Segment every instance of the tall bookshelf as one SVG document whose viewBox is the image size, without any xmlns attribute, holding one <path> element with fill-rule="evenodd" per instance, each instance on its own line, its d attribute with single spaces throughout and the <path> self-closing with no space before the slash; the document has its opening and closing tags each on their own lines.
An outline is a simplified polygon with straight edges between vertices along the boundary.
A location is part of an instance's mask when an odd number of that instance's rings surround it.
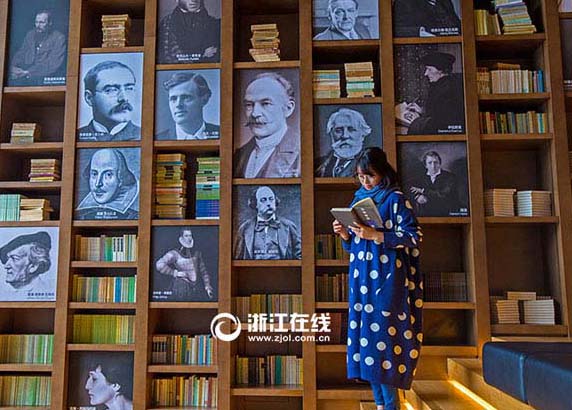
<svg viewBox="0 0 572 410">
<path fill-rule="evenodd" d="M 359 400 L 373 400 L 369 386 L 345 379 L 345 344 L 323 345 L 308 341 L 284 344 L 246 344 L 243 334 L 237 341 L 217 343 L 218 362 L 212 366 L 154 365 L 151 360 L 151 342 L 153 334 L 209 332 L 210 318 L 219 313 L 232 311 L 232 298 L 257 293 L 301 293 L 304 313 L 347 311 L 347 302 L 324 302 L 316 300 L 316 274 L 347 271 L 346 261 L 315 259 L 314 235 L 331 232 L 330 206 L 349 202 L 357 185 L 349 178 L 314 178 L 314 108 L 335 104 L 380 104 L 383 129 L 383 146 L 391 163 L 398 167 L 399 147 L 410 142 L 460 141 L 466 144 L 470 208 L 470 217 L 428 217 L 419 219 L 425 232 L 422 260 L 424 270 L 461 271 L 467 272 L 467 302 L 426 302 L 424 344 L 417 379 L 446 378 L 446 357 L 478 357 L 483 343 L 493 336 L 571 336 L 572 294 L 572 198 L 569 173 L 570 121 L 571 94 L 562 90 L 559 18 L 556 2 L 545 0 L 527 0 L 540 33 L 514 36 L 475 36 L 473 0 L 461 0 L 462 35 L 431 38 L 393 38 L 391 1 L 379 0 L 379 40 L 335 41 L 312 41 L 312 3 L 304 0 L 221 0 L 221 63 L 163 65 L 156 62 L 158 0 L 71 0 L 66 85 L 46 87 L 3 87 L 0 102 L 0 193 L 27 193 L 49 198 L 56 210 L 52 222 L 0 222 L 0 226 L 59 226 L 59 265 L 56 302 L 0 302 L 0 334 L 54 333 L 53 365 L 0 365 L 0 374 L 27 374 L 52 375 L 52 410 L 64 410 L 68 407 L 70 352 L 130 351 L 134 358 L 134 409 L 152 409 L 151 382 L 158 375 L 209 375 L 218 377 L 218 410 L 259 409 L 359 409 Z M 234 113 L 233 97 L 239 71 L 264 68 L 298 68 L 300 91 L 297 101 L 301 118 L 301 177 L 280 179 L 233 179 Z M 393 112 L 396 101 L 394 55 L 396 46 L 418 44 L 461 44 L 465 101 L 465 133 L 450 135 L 397 136 Z M 89 143 L 76 141 L 80 54 L 143 52 L 142 141 L 129 142 Z M 236 261 L 232 259 L 233 194 L 241 185 L 274 185 L 287 184 L 300 186 L 302 259 L 290 261 Z M 152 238 L 154 226 L 218 226 L 218 301 L 189 303 L 151 302 Z M 74 195 L 77 149 L 103 146 L 136 147 L 141 149 L 140 212 L 137 221 L 74 221 Z M 154 141 L 156 72 L 177 69 L 220 69 L 221 97 L 220 140 L 194 141 Z M 221 193 L 219 221 L 153 219 L 153 154 L 183 152 L 193 156 L 219 155 L 221 159 Z M 511 290 L 532 290 L 552 296 L 558 302 L 560 314 L 557 326 L 491 325 L 488 296 Z M 546 93 L 531 95 L 478 95 L 476 79 L 477 69 L 485 60 L 516 60 L 524 59 L 546 72 Z M 312 92 L 312 69 L 360 61 L 373 61 L 376 97 L 359 99 L 314 99 Z M 235 385 L 235 355 L 294 354 L 303 359 L 303 385 L 256 387 Z M 484 189 L 510 184 L 521 189 L 545 189 L 553 191 L 554 217 L 511 218 L 485 217 Z M 135 315 L 135 343 L 123 345 L 73 344 L 71 323 L 76 312 Z M 136 302 L 122 305 L 74 302 L 71 295 L 73 275 L 87 272 L 100 276 L 112 270 L 124 276 L 137 275 Z M 139 249 L 137 262 L 95 263 L 76 260 L 73 250 L 75 234 L 99 235 L 108 233 L 137 233 Z M 480 134 L 479 108 L 538 107 L 548 115 L 548 134 Z M 277 22 L 281 33 L 282 62 L 253 63 L 248 55 L 249 24 Z M 119 49 L 100 49 L 98 20 L 102 14 L 128 14 L 132 17 L 133 45 Z M 62 182 L 47 184 L 25 183 L 24 165 L 30 157 L 56 157 L 62 161 Z M 42 142 L 18 147 L 8 143 L 10 124 L 16 121 L 40 122 L 48 138 Z M 6 72 L 9 0 L 0 0 L 0 70 Z"/>
</svg>

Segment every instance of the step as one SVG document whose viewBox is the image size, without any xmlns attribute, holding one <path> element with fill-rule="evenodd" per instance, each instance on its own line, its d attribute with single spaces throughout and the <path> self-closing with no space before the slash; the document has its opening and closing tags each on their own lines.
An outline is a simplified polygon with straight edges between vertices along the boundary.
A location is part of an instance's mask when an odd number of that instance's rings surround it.
<svg viewBox="0 0 572 410">
<path fill-rule="evenodd" d="M 459 392 L 450 382 L 441 380 L 426 380 L 422 381 L 414 381 L 411 390 L 406 391 L 405 394 L 407 400 L 415 410 L 483 410 L 484 407 L 479 404 L 465 395 Z M 502 408 L 505 410 L 509 408 Z"/>
<path fill-rule="evenodd" d="M 483 376 L 482 369 L 482 362 L 478 359 L 451 358 L 447 360 L 447 366 L 449 378 L 458 382 L 498 409 L 525 410 L 534 410 L 533 408 L 512 397 L 498 389 L 486 383 Z"/>
</svg>

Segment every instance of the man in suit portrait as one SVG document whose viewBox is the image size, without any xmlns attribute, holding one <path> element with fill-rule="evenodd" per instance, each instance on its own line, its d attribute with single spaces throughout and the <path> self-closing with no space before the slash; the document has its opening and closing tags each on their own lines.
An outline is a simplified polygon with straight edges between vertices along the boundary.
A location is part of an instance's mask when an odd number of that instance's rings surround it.
<svg viewBox="0 0 572 410">
<path fill-rule="evenodd" d="M 243 103 L 246 125 L 254 136 L 245 144 L 235 151 L 235 177 L 240 178 L 284 178 L 300 176 L 300 138 L 299 131 L 288 126 L 287 120 L 294 112 L 296 105 L 293 85 L 283 76 L 274 72 L 268 72 L 257 75 L 248 85 L 243 99 Z"/>
<path fill-rule="evenodd" d="M 301 236 L 298 228 L 293 221 L 276 215 L 277 206 L 281 203 L 269 186 L 261 186 L 252 193 L 248 203 L 249 207 L 256 211 L 256 216 L 241 223 L 235 236 L 234 251 L 234 259 L 259 259 L 263 260 L 286 259 L 301 259 Z"/>
<path fill-rule="evenodd" d="M 367 27 L 357 24 L 358 12 L 359 5 L 358 0 L 328 0 L 328 5 L 327 10 L 330 26 L 320 33 L 314 35 L 314 40 L 345 40 L 372 39 L 371 35 Z"/>
<path fill-rule="evenodd" d="M 355 173 L 356 163 L 357 158 L 364 148 L 364 140 L 372 132 L 371 128 L 367 123 L 362 113 L 353 109 L 341 108 L 330 115 L 327 124 L 326 131 L 330 139 L 331 145 L 331 149 L 329 153 L 317 160 L 318 166 L 316 170 L 316 177 L 353 177 Z"/>
<path fill-rule="evenodd" d="M 193 72 L 179 72 L 174 74 L 170 79 L 164 82 L 163 86 L 168 91 L 169 106 L 173 123 L 171 127 L 158 133 L 156 137 L 157 140 L 198 140 L 214 138 L 219 138 L 219 126 L 217 125 L 205 122 L 203 115 L 203 109 L 208 102 L 212 94 L 211 90 L 205 78 L 200 74 Z"/>
<path fill-rule="evenodd" d="M 115 61 L 105 61 L 99 63 L 90 69 L 84 78 L 85 91 L 84 98 L 87 105 L 91 107 L 93 116 L 90 122 L 78 130 L 79 141 L 112 141 L 141 140 L 141 128 L 133 123 L 131 119 L 136 97 L 136 79 L 133 70 L 125 64 Z"/>
<path fill-rule="evenodd" d="M 125 157 L 119 149 L 113 148 L 98 149 L 92 156 L 89 165 L 84 169 L 81 182 L 88 181 L 90 191 L 81 201 L 75 210 L 76 219 L 85 220 L 101 219 L 105 220 L 116 219 L 138 219 L 137 202 L 139 198 L 139 184 L 137 178 L 129 168 Z"/>
<path fill-rule="evenodd" d="M 397 37 L 429 37 L 451 35 L 460 35 L 461 29 L 461 21 L 451 1 L 452 0 L 394 0 L 394 8 L 393 12 L 394 20 L 394 35 Z"/>
</svg>

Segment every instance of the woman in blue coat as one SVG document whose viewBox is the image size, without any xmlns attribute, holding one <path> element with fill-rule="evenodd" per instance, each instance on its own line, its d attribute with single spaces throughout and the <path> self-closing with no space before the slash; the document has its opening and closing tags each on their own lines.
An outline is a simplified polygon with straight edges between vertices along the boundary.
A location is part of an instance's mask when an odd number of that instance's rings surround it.
<svg viewBox="0 0 572 410">
<path fill-rule="evenodd" d="M 356 192 L 352 204 L 369 196 L 376 204 L 384 225 L 383 229 L 377 229 L 364 225 L 350 226 L 349 230 L 336 220 L 333 224 L 334 232 L 342 237 L 344 247 L 350 254 L 349 277 L 349 304 L 347 354 L 347 368 L 348 378 L 359 378 L 370 382 L 378 410 L 396 410 L 400 408 L 397 388 L 410 389 L 420 351 L 423 336 L 422 331 L 423 283 L 419 265 L 419 252 L 418 245 L 422 238 L 422 233 L 409 202 L 398 188 L 396 172 L 387 161 L 385 153 L 378 147 L 366 149 L 357 161 L 357 174 L 361 186 Z"/>
</svg>

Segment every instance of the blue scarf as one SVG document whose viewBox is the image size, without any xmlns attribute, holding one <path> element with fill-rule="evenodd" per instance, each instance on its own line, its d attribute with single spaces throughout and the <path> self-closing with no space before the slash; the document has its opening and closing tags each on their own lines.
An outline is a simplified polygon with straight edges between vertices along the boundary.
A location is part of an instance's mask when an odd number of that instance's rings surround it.
<svg viewBox="0 0 572 410">
<path fill-rule="evenodd" d="M 391 193 L 399 190 L 398 186 L 392 186 L 384 188 L 379 185 L 370 190 L 366 190 L 363 186 L 358 189 L 355 193 L 350 207 L 354 205 L 357 202 L 368 197 L 372 199 L 378 207 L 384 202 Z"/>
</svg>

